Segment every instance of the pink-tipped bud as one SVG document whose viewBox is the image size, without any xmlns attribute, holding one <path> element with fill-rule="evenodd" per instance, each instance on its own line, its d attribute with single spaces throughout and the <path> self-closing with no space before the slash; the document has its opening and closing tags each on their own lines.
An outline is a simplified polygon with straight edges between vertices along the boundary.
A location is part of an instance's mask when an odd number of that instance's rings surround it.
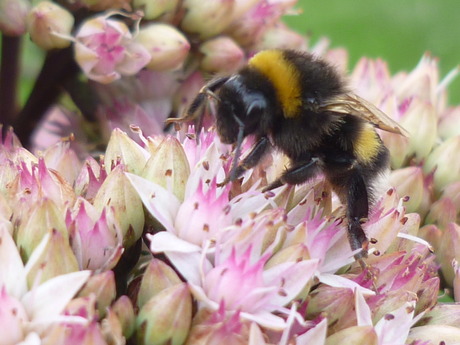
<svg viewBox="0 0 460 345">
<path fill-rule="evenodd" d="M 451 285 L 454 280 L 455 274 L 452 265 L 452 260 L 460 261 L 460 226 L 455 223 L 450 223 L 444 231 L 443 229 L 441 241 L 439 249 L 436 254 L 438 261 L 441 265 L 441 270 L 447 284 Z"/>
<path fill-rule="evenodd" d="M 435 109 L 433 105 L 417 98 L 414 98 L 410 104 L 400 124 L 410 132 L 408 156 L 415 155 L 417 161 L 419 162 L 425 159 L 427 155 L 431 152 L 437 138 L 437 117 Z"/>
<path fill-rule="evenodd" d="M 94 199 L 94 205 L 101 213 L 103 209 L 108 208 L 109 212 L 113 212 L 113 216 L 119 225 L 123 238 L 123 246 L 128 247 L 135 243 L 142 235 L 144 223 L 144 215 L 142 203 L 138 195 L 127 178 L 123 169 L 123 165 L 119 164 L 109 174 L 97 193 Z"/>
<path fill-rule="evenodd" d="M 47 1 L 42 1 L 37 4 L 29 13 L 27 17 L 27 25 L 28 31 L 33 42 L 45 50 L 56 49 L 60 49 L 70 46 L 71 40 L 65 37 L 69 37 L 74 24 L 74 19 L 72 15 L 69 11 L 53 2 Z"/>
<path fill-rule="evenodd" d="M 428 194 L 424 187 L 424 177 L 422 168 L 413 166 L 415 167 L 409 167 L 392 171 L 390 177 L 390 181 L 391 185 L 395 187 L 400 197 L 404 197 L 409 196 L 409 200 L 404 204 L 408 213 L 418 211 L 421 205 L 424 198 L 424 193 Z"/>
<path fill-rule="evenodd" d="M 186 37 L 174 27 L 170 25 L 161 23 L 153 23 L 141 28 L 135 38 L 135 41 L 146 49 L 150 54 L 151 58 L 146 67 L 153 70 L 164 71 L 179 69 L 183 64 L 187 56 L 190 49 L 190 45 Z"/>
<path fill-rule="evenodd" d="M 333 334 L 327 338 L 327 345 L 345 345 L 349 344 L 360 345 L 378 345 L 379 343 L 378 336 L 375 330 L 372 326 L 353 326 L 339 331 Z"/>
<path fill-rule="evenodd" d="M 113 130 L 108 143 L 104 158 L 104 163 L 107 174 L 109 173 L 115 165 L 121 162 L 126 167 L 127 171 L 139 175 L 144 168 L 149 153 L 139 145 L 124 132 L 118 128 Z"/>
<path fill-rule="evenodd" d="M 280 23 L 280 24 L 266 30 L 263 34 L 260 41 L 255 48 L 258 51 L 266 49 L 272 49 L 279 48 L 284 49 L 307 50 L 307 39 L 303 36 L 296 32 L 290 29 L 286 26 Z"/>
<path fill-rule="evenodd" d="M 460 122 L 460 106 L 458 106 L 447 109 L 445 113 L 443 113 L 439 121 L 439 126 L 438 130 L 440 138 L 447 139 L 456 136 L 460 136 L 460 126 L 458 125 Z"/>
<path fill-rule="evenodd" d="M 244 52 L 231 38 L 224 36 L 219 36 L 201 44 L 200 48 L 200 52 L 204 54 L 204 56 L 200 63 L 200 67 L 203 71 L 214 73 L 218 72 L 225 73 L 230 73 L 234 72 L 241 67 L 244 57 Z"/>
</svg>

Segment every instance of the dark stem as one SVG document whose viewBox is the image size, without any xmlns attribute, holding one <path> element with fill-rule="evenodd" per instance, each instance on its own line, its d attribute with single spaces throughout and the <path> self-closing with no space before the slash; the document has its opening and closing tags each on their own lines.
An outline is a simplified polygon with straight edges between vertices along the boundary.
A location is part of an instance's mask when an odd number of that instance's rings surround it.
<svg viewBox="0 0 460 345">
<path fill-rule="evenodd" d="M 79 69 L 74 60 L 72 47 L 49 52 L 46 57 L 45 61 L 28 100 L 24 107 L 18 115 L 14 122 L 14 129 L 16 134 L 26 148 L 30 146 L 32 134 L 37 125 L 51 105 L 55 103 L 62 90 L 62 85 L 68 81 L 76 77 Z"/>
<path fill-rule="evenodd" d="M 18 104 L 17 103 L 17 89 L 19 74 L 20 63 L 21 37 L 13 37 L 2 35 L 1 63 L 0 70 L 0 122 L 4 125 L 3 129 L 4 133 L 13 123 L 15 115 L 17 111 Z"/>
</svg>

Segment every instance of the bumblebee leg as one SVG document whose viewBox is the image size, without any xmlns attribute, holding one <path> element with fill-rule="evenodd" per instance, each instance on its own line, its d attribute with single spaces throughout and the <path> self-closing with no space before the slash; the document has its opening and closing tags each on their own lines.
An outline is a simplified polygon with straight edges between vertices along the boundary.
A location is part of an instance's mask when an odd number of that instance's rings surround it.
<svg viewBox="0 0 460 345">
<path fill-rule="evenodd" d="M 367 253 L 369 242 L 362 228 L 361 224 L 367 220 L 369 208 L 369 205 L 367 189 L 362 175 L 356 167 L 349 170 L 348 182 L 347 203 L 348 233 L 348 237 L 350 244 L 352 250 L 361 249 L 363 250 L 354 257 L 361 262 L 363 258 L 367 257 Z"/>
<path fill-rule="evenodd" d="M 223 77 L 212 80 L 204 86 L 201 89 L 197 95 L 193 100 L 189 107 L 183 116 L 179 118 L 170 118 L 166 119 L 165 124 L 176 123 L 181 123 L 195 120 L 197 117 L 201 117 L 202 113 L 198 112 L 198 111 L 204 103 L 207 98 L 211 97 L 219 100 L 219 98 L 214 92 L 224 84 L 229 78 L 228 75 L 227 77 Z"/>
<path fill-rule="evenodd" d="M 285 184 L 294 184 L 292 185 L 300 184 L 306 181 L 315 176 L 318 172 L 318 166 L 319 158 L 314 157 L 306 163 L 302 165 L 297 165 L 286 170 L 283 175 L 271 183 L 262 190 L 264 192 L 277 188 Z"/>
<path fill-rule="evenodd" d="M 229 182 L 233 181 L 239 177 L 247 170 L 257 165 L 261 159 L 265 154 L 270 146 L 270 140 L 266 137 L 261 137 L 252 148 L 248 154 L 242 161 L 242 162 L 232 169 L 230 173 L 220 185 L 224 185 Z M 236 153 L 235 158 L 236 160 Z"/>
</svg>

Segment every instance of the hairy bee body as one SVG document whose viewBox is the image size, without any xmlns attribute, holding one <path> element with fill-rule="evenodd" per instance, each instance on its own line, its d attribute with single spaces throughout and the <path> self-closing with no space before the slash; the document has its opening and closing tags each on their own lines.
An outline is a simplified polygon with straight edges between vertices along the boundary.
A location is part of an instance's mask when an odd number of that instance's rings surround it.
<svg viewBox="0 0 460 345">
<path fill-rule="evenodd" d="M 363 249 L 355 257 L 359 259 L 367 255 L 368 241 L 361 225 L 367 218 L 374 196 L 373 191 L 377 177 L 389 168 L 389 153 L 376 132 L 375 127 L 401 134 L 406 133 L 403 129 L 372 105 L 349 91 L 340 75 L 326 62 L 307 53 L 274 49 L 260 52 L 253 57 L 246 66 L 234 75 L 214 79 L 205 86 L 192 104 L 187 115 L 179 119 L 171 119 L 170 122 L 181 122 L 194 119 L 208 95 L 217 100 L 216 123 L 217 132 L 224 143 L 235 144 L 234 164 L 224 183 L 231 182 L 243 174 L 245 170 L 254 167 L 273 146 L 287 155 L 292 163 L 279 178 L 269 184 L 264 190 L 274 189 L 284 184 L 300 184 L 322 172 L 347 208 L 348 236 L 352 250 Z M 256 137 L 255 145 L 245 158 L 239 163 L 241 145 L 244 138 L 250 135 Z"/>
</svg>

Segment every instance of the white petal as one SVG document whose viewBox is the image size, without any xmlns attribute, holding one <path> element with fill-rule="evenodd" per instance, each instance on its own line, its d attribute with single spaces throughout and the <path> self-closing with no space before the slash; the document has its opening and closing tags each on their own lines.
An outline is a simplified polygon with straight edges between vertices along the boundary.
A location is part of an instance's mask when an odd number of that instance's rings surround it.
<svg viewBox="0 0 460 345">
<path fill-rule="evenodd" d="M 266 343 L 264 339 L 264 335 L 261 330 L 256 323 L 252 322 L 250 328 L 249 341 L 249 345 L 266 345 Z"/>
<path fill-rule="evenodd" d="M 313 259 L 311 260 L 306 260 L 298 262 L 288 262 L 277 265 L 264 272 L 264 280 L 269 284 L 274 284 L 283 287 L 285 294 L 278 294 L 270 300 L 274 305 L 283 306 L 287 304 L 299 294 L 313 276 L 318 266 L 319 260 L 317 259 Z"/>
<path fill-rule="evenodd" d="M 165 228 L 166 230 L 174 233 L 174 220 L 177 214 L 181 202 L 171 193 L 159 185 L 141 177 L 127 172 L 126 175 L 138 193 L 143 203 L 152 216 L 156 218 Z"/>
<path fill-rule="evenodd" d="M 265 328 L 277 331 L 281 331 L 286 327 L 286 323 L 284 319 L 278 316 L 272 314 L 268 312 L 257 314 L 252 314 L 244 312 L 240 313 L 241 318 L 252 321 Z"/>
<path fill-rule="evenodd" d="M 320 274 L 316 276 L 319 280 L 319 281 L 327 285 L 334 287 L 345 288 L 349 288 L 353 290 L 353 291 L 358 290 L 365 296 L 370 295 L 375 295 L 375 292 L 369 289 L 363 287 L 353 281 L 348 279 L 341 276 L 330 274 Z"/>
<path fill-rule="evenodd" d="M 22 299 L 23 304 L 28 312 L 31 321 L 46 320 L 54 320 L 64 309 L 67 304 L 87 281 L 91 273 L 90 271 L 80 271 L 58 276 L 48 280 L 39 286 L 26 293 Z"/>
<path fill-rule="evenodd" d="M 4 285 L 9 295 L 19 298 L 27 291 L 27 285 L 23 262 L 22 261 L 15 243 L 9 232 L 7 227 L 2 223 L 0 227 L 0 287 Z"/>
<path fill-rule="evenodd" d="M 359 290 L 355 290 L 355 305 L 357 320 L 357 325 L 360 326 L 373 326 L 372 319 L 371 311 L 369 307 L 364 298 L 363 294 Z"/>
<path fill-rule="evenodd" d="M 413 324 L 412 319 L 413 321 L 415 306 L 415 301 L 413 301 L 404 303 L 399 309 L 386 314 L 391 314 L 394 318 L 386 318 L 385 316 L 379 320 L 375 327 L 375 330 L 379 338 L 379 344 L 385 345 L 396 344 L 404 344 L 409 334 L 410 329 Z"/>
<path fill-rule="evenodd" d="M 296 338 L 296 345 L 310 345 L 308 344 L 324 345 L 325 343 L 327 331 L 327 319 L 325 318 L 313 328 L 309 330 L 305 333 L 301 335 Z"/>
</svg>

